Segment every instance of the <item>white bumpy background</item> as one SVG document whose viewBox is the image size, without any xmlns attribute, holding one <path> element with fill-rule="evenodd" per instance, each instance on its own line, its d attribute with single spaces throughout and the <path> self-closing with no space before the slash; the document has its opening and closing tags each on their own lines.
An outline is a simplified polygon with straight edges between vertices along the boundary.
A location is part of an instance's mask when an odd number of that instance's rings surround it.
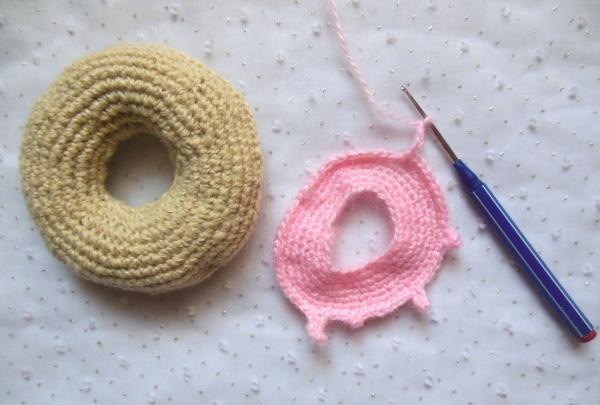
<svg viewBox="0 0 600 405">
<path fill-rule="evenodd" d="M 433 309 L 420 315 L 409 305 L 358 330 L 331 324 L 329 345 L 314 347 L 304 330 L 304 317 L 287 302 L 276 285 L 271 259 L 272 241 L 281 218 L 311 173 L 337 154 L 370 149 L 403 150 L 410 140 L 410 131 L 381 123 L 373 116 L 343 64 L 325 1 L 309 0 L 149 2 L 135 1 L 2 1 L 0 9 L 0 404 L 291 404 L 600 404 L 600 340 L 580 346 L 556 321 L 508 258 L 462 193 L 443 153 L 430 138 L 422 151 L 447 197 L 451 223 L 463 237 L 463 247 L 449 254 L 427 290 Z M 264 190 L 260 217 L 250 241 L 232 263 L 201 286 L 154 298 L 107 289 L 81 280 L 48 252 L 27 211 L 20 187 L 18 160 L 22 130 L 32 104 L 66 65 L 84 54 L 124 42 L 161 42 L 183 51 L 214 68 L 243 93 L 254 110 L 264 155 Z M 460 1 L 340 1 L 339 8 L 351 48 L 380 99 L 393 110 L 416 118 L 399 89 L 407 83 L 463 159 L 482 175 L 592 321 L 600 322 L 600 237 L 600 114 L 600 3 L 594 0 Z M 142 142 L 125 149 L 120 175 L 111 180 L 114 193 L 131 202 L 157 197 L 169 184 L 169 168 L 163 157 L 147 158 L 151 144 Z M 345 267 L 364 262 L 385 247 L 384 219 L 367 206 L 348 213 L 336 246 L 338 259 Z"/>
</svg>

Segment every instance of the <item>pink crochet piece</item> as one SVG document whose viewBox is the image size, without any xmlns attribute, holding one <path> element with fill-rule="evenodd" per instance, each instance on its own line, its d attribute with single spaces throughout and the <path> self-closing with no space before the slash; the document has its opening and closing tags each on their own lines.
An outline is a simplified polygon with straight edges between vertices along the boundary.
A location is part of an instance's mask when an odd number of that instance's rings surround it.
<svg viewBox="0 0 600 405">
<path fill-rule="evenodd" d="M 326 344 L 325 326 L 331 321 L 341 321 L 353 327 L 360 327 L 368 318 L 385 316 L 410 300 L 421 311 L 429 305 L 424 289 L 439 267 L 446 251 L 460 245 L 459 237 L 449 225 L 446 204 L 440 189 L 423 159 L 419 154 L 428 120 L 412 121 L 388 111 L 380 106 L 357 64 L 349 52 L 334 0 L 329 0 L 338 40 L 347 64 L 364 93 L 373 111 L 385 118 L 415 127 L 415 142 L 409 151 L 402 154 L 382 152 L 366 152 L 342 156 L 328 163 L 301 192 L 281 223 L 274 244 L 274 262 L 278 281 L 285 295 L 308 318 L 307 331 L 317 343 Z M 331 248 L 335 239 L 336 221 L 347 205 L 360 197 L 375 198 L 382 203 L 393 229 L 393 236 L 388 249 L 383 255 L 355 270 L 343 272 L 333 266 Z"/>
<path fill-rule="evenodd" d="M 393 154 L 385 152 L 369 152 L 346 155 L 329 162 L 300 194 L 282 222 L 274 243 L 274 261 L 280 286 L 287 297 L 308 319 L 308 333 L 317 343 L 326 344 L 325 326 L 331 321 L 341 321 L 355 328 L 362 326 L 365 320 L 386 315 L 410 300 L 420 311 L 429 307 L 424 288 L 440 265 L 446 251 L 460 244 L 458 236 L 449 225 L 446 205 L 440 189 L 418 152 L 423 140 L 424 122 L 416 131 L 417 141 L 411 150 L 403 154 Z M 376 259 L 353 271 L 341 272 L 332 263 L 331 247 L 335 240 L 336 220 L 347 205 L 360 195 L 382 201 L 393 228 L 393 236 L 387 251 Z"/>
</svg>

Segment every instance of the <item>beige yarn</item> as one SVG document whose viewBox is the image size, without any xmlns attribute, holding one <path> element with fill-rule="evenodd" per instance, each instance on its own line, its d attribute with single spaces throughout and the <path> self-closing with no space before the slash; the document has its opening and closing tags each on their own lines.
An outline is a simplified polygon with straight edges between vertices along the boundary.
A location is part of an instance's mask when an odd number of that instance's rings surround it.
<svg viewBox="0 0 600 405">
<path fill-rule="evenodd" d="M 261 156 L 254 120 L 242 96 L 223 78 L 195 60 L 177 51 L 159 45 L 127 45 L 113 48 L 82 58 L 66 69 L 34 106 L 24 133 L 20 160 L 23 190 L 31 213 L 51 251 L 84 278 L 110 286 L 150 293 L 164 292 L 198 283 L 227 263 L 246 241 L 257 217 L 261 177 Z M 120 142 L 140 133 L 153 133 L 165 143 L 175 167 L 175 176 L 172 188 L 158 200 L 135 208 L 115 199 L 106 191 L 107 163 Z"/>
</svg>

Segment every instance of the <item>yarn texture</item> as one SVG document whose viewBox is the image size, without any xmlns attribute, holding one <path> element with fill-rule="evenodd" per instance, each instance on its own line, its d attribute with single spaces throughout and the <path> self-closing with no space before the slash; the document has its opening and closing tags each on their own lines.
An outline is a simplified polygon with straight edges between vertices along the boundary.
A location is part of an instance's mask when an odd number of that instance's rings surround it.
<svg viewBox="0 0 600 405">
<path fill-rule="evenodd" d="M 340 321 L 356 328 L 362 326 L 367 319 L 385 316 L 410 300 L 420 310 L 425 310 L 429 304 L 424 289 L 439 267 L 446 252 L 460 245 L 459 235 L 449 226 L 447 208 L 443 195 L 431 172 L 419 152 L 429 120 L 411 120 L 389 111 L 378 102 L 362 71 L 350 53 L 335 0 L 329 2 L 333 25 L 344 60 L 373 112 L 382 118 L 414 127 L 415 139 L 411 149 L 401 154 L 377 151 L 345 155 L 333 160 L 320 170 L 300 193 L 295 202 L 283 219 L 274 242 L 274 262 L 278 282 L 284 294 L 307 318 L 308 334 L 319 344 L 327 343 L 325 328 L 330 321 Z M 347 271 L 337 270 L 332 261 L 331 248 L 335 238 L 337 220 L 348 205 L 359 198 L 375 199 L 384 207 L 393 231 L 393 237 L 386 252 L 360 268 Z"/>
<path fill-rule="evenodd" d="M 317 343 L 326 344 L 325 326 L 331 321 L 341 321 L 355 328 L 362 326 L 365 320 L 386 315 L 410 300 L 421 311 L 429 306 L 424 289 L 439 267 L 446 251 L 460 245 L 459 237 L 449 225 L 447 209 L 441 190 L 418 152 L 422 144 L 426 122 L 416 128 L 416 143 L 407 153 L 397 154 L 380 151 L 359 153 L 342 156 L 328 163 L 299 195 L 282 222 L 274 243 L 274 262 L 280 287 L 289 300 L 308 318 L 307 331 Z M 343 272 L 333 265 L 331 248 L 335 240 L 336 222 L 346 206 L 361 197 L 376 199 L 383 205 L 393 229 L 393 236 L 387 251 L 376 259 L 357 269 Z"/>
<path fill-rule="evenodd" d="M 31 214 L 51 251 L 84 278 L 109 286 L 149 293 L 165 292 L 199 283 L 228 262 L 247 240 L 257 217 L 261 179 L 261 155 L 254 119 L 242 96 L 223 78 L 202 64 L 178 51 L 160 45 L 126 45 L 105 50 L 80 59 L 67 68 L 34 105 L 25 129 L 21 148 L 20 165 L 23 191 Z M 112 197 L 106 190 L 107 164 L 120 142 L 139 134 L 154 134 L 165 144 L 175 168 L 174 182 L 170 189 L 156 201 L 134 208 Z"/>
</svg>

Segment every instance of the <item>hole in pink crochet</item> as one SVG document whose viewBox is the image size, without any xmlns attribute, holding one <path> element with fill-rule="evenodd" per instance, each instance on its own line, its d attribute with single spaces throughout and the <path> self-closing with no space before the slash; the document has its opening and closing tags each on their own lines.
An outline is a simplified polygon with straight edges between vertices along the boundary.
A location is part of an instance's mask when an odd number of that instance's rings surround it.
<svg viewBox="0 0 600 405">
<path fill-rule="evenodd" d="M 420 310 L 427 309 L 428 301 L 424 289 L 440 265 L 446 251 L 459 245 L 459 237 L 449 225 L 446 203 L 439 187 L 418 151 L 422 145 L 426 120 L 416 125 L 416 142 L 410 150 L 402 154 L 383 152 L 368 152 L 345 155 L 330 162 L 312 178 L 311 182 L 303 189 L 281 223 L 274 244 L 274 261 L 278 281 L 285 295 L 308 318 L 307 331 L 317 343 L 326 344 L 325 326 L 331 321 L 340 321 L 356 328 L 361 326 L 368 318 L 385 316 L 410 300 Z M 381 200 L 388 212 L 393 234 L 388 250 L 381 256 L 361 267 L 349 272 L 336 271 L 333 264 L 331 249 L 335 236 L 335 221 L 349 200 L 363 193 L 367 193 Z"/>
<path fill-rule="evenodd" d="M 335 270 L 341 272 L 353 271 L 367 263 L 383 255 L 389 248 L 391 242 L 393 230 L 390 223 L 390 216 L 386 204 L 375 194 L 371 192 L 363 192 L 348 199 L 343 209 L 338 212 L 338 216 L 334 222 L 334 230 L 335 236 L 332 241 L 332 259 Z M 371 232 L 361 229 L 367 224 L 380 226 L 375 231 L 376 239 Z"/>
</svg>

